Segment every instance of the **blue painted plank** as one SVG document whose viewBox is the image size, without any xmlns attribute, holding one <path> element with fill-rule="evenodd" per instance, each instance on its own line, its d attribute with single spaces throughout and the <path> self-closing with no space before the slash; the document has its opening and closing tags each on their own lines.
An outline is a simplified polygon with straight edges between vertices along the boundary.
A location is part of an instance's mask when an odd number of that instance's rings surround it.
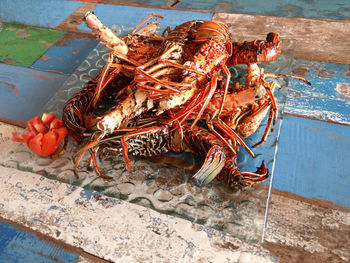
<svg viewBox="0 0 350 263">
<path fill-rule="evenodd" d="M 98 41 L 86 38 L 67 38 L 63 37 L 63 41 L 57 41 L 61 44 L 56 44 L 49 49 L 43 56 L 31 66 L 38 69 L 55 71 L 64 73 L 69 74 L 73 73 L 77 67 L 81 64 L 98 43 Z"/>
<path fill-rule="evenodd" d="M 13 226 L 8 224 L 0 223 L 0 262 L 12 263 L 17 262 L 37 262 L 35 263 L 46 262 L 77 262 L 79 255 L 65 249 L 61 246 L 45 241 L 37 237 L 36 235 L 28 233 Z"/>
<path fill-rule="evenodd" d="M 297 117 L 289 115 L 285 115 L 281 131 L 276 162 L 275 175 L 273 183 L 273 187 L 279 190 L 289 192 L 304 197 L 330 201 L 350 208 L 350 190 L 350 126 Z"/>
<path fill-rule="evenodd" d="M 28 0 L 0 0 L 0 16 L 3 22 L 16 23 L 30 25 L 34 26 L 54 28 L 60 24 L 83 3 L 75 1 L 67 1 L 63 0 L 59 1 L 55 0 L 36 1 Z"/>
<path fill-rule="evenodd" d="M 107 2 L 112 2 L 116 4 L 121 4 L 125 5 L 129 4 L 130 6 L 131 2 L 133 4 L 140 4 L 150 6 L 171 6 L 174 2 L 175 4 L 176 0 L 113 0 Z M 89 0 L 86 1 L 91 1 L 92 0 Z"/>
<path fill-rule="evenodd" d="M 308 86 L 296 80 L 290 80 L 289 89 L 285 111 L 296 114 L 317 118 L 323 120 L 331 120 L 350 124 L 350 66 L 341 64 L 302 60 L 296 60 L 293 66 L 293 74 L 305 77 L 312 83 L 312 86 Z"/>
<path fill-rule="evenodd" d="M 50 99 L 62 85 L 67 78 L 67 76 L 53 73 L 40 71 L 32 69 L 8 65 L 6 64 L 0 64 L 0 117 L 3 118 L 24 122 L 32 118 L 38 114 Z"/>
<path fill-rule="evenodd" d="M 127 33 L 131 31 L 135 26 L 148 16 L 153 13 L 162 15 L 165 18 L 161 19 L 159 18 L 156 20 L 160 22 L 160 33 L 168 26 L 174 28 L 175 26 L 187 21 L 196 19 L 201 20 L 212 20 L 212 14 L 202 12 L 184 11 L 165 9 L 146 8 L 140 7 L 129 6 L 125 6 L 102 4 L 98 4 L 94 11 L 95 13 L 104 24 L 105 26 L 110 27 L 116 25 L 117 27 L 112 29 L 118 29 L 117 33 L 118 35 Z M 90 29 L 85 25 L 85 21 L 77 28 L 81 30 L 90 31 Z"/>
</svg>

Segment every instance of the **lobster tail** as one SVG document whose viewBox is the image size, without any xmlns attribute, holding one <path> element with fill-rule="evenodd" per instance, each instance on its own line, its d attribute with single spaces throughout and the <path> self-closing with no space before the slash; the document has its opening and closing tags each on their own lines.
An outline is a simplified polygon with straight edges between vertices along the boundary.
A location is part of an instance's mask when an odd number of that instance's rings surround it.
<svg viewBox="0 0 350 263">
<path fill-rule="evenodd" d="M 232 57 L 228 61 L 228 66 L 232 65 L 262 62 L 274 61 L 280 55 L 281 51 L 282 43 L 280 39 L 278 34 L 270 32 L 267 36 L 265 40 L 256 40 L 248 42 L 246 41 L 242 43 L 232 43 Z"/>
<path fill-rule="evenodd" d="M 196 183 L 196 184 L 200 186 L 205 185 L 211 182 L 221 171 L 224 166 L 226 156 L 223 150 L 223 148 L 218 145 L 214 145 L 209 151 L 202 166 L 192 178 Z"/>
<path fill-rule="evenodd" d="M 85 126 L 84 119 L 84 115 L 87 113 L 89 104 L 92 98 L 93 94 L 96 84 L 96 80 L 92 79 L 78 92 L 69 100 L 68 100 L 63 109 L 62 115 L 62 119 L 67 129 L 69 134 L 73 137 L 76 142 L 80 143 L 83 139 L 83 135 L 87 130 Z"/>
</svg>

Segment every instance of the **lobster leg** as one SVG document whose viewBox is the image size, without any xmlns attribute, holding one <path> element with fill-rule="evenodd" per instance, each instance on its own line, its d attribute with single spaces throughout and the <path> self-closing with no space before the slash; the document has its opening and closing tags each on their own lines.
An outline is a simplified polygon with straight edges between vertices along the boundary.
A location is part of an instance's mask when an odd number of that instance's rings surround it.
<svg viewBox="0 0 350 263">
<path fill-rule="evenodd" d="M 266 108 L 270 106 L 270 101 L 266 101 L 261 107 L 258 107 L 260 108 L 252 113 L 251 114 L 245 122 L 246 123 L 247 123 L 251 122 L 253 118 L 262 113 Z"/>
<path fill-rule="evenodd" d="M 158 14 L 152 14 L 150 15 L 142 21 L 132 30 L 130 34 L 134 34 L 144 23 L 153 17 L 157 17 L 162 18 L 164 17 Z"/>
<path fill-rule="evenodd" d="M 231 127 L 230 127 L 224 122 L 218 118 L 217 118 L 213 120 L 213 124 L 216 126 L 228 136 L 232 139 L 235 140 L 237 140 L 238 143 L 244 147 L 253 158 L 255 157 L 255 155 L 252 151 L 246 144 L 243 140 L 237 133 L 233 131 Z"/>
<path fill-rule="evenodd" d="M 112 53 L 110 53 L 106 64 L 104 67 L 98 82 L 96 89 L 94 93 L 93 99 L 91 103 L 91 107 L 94 108 L 96 108 L 98 100 L 99 100 L 101 92 L 102 92 L 102 87 L 104 87 L 108 84 L 106 83 L 105 85 L 104 81 L 106 77 L 113 60 L 114 57 Z"/>
<path fill-rule="evenodd" d="M 242 172 L 238 169 L 236 156 L 228 156 L 224 167 L 221 172 L 217 177 L 218 180 L 223 181 L 231 188 L 238 188 L 240 189 L 252 186 L 253 185 L 262 182 L 267 179 L 269 175 L 269 171 L 266 167 L 263 160 L 261 165 L 256 172 Z"/>
<path fill-rule="evenodd" d="M 212 133 L 223 143 L 230 149 L 231 153 L 235 155 L 236 153 L 236 151 L 228 140 L 224 138 L 221 134 L 216 131 L 212 123 L 212 121 L 207 120 L 207 125 Z M 236 142 L 236 140 L 233 141 Z"/>
<path fill-rule="evenodd" d="M 215 91 L 217 86 L 217 83 L 218 79 L 222 76 L 216 75 L 217 76 L 213 77 L 211 81 L 208 85 L 210 85 L 208 94 L 203 93 L 204 97 L 206 97 L 200 110 L 192 124 L 191 127 L 192 129 L 196 124 L 198 120 L 199 120 L 207 106 L 211 99 L 214 94 Z"/>
<path fill-rule="evenodd" d="M 77 154 L 77 158 L 75 162 L 74 169 L 74 174 L 77 179 L 79 178 L 78 171 L 79 164 L 84 155 L 86 151 L 92 148 L 97 145 L 102 138 L 103 138 L 104 134 L 102 133 L 101 133 L 97 135 L 96 139 L 89 143 L 80 150 L 79 151 Z"/>
<path fill-rule="evenodd" d="M 269 73 L 265 73 L 267 74 L 264 74 L 264 78 L 269 78 L 267 77 L 276 78 L 281 78 L 283 77 L 296 79 L 304 82 L 309 85 L 312 85 L 311 82 L 310 82 L 306 79 L 302 77 L 286 74 Z"/>
<path fill-rule="evenodd" d="M 270 130 L 272 124 L 272 120 L 274 115 L 274 113 L 270 108 L 270 111 L 268 121 L 266 125 L 266 127 L 262 138 L 259 142 L 252 146 L 254 148 L 255 148 L 261 145 L 265 142 Z"/>
<path fill-rule="evenodd" d="M 189 116 L 199 105 L 203 103 L 203 104 L 191 126 L 191 128 L 193 128 L 201 117 L 203 113 L 210 101 L 212 97 L 213 96 L 217 86 L 217 80 L 222 76 L 218 75 L 217 75 L 212 78 L 211 82 L 207 84 L 203 91 L 202 91 L 194 96 L 191 100 L 187 107 L 179 111 L 169 122 L 170 123 L 181 118 L 182 118 L 180 122 L 181 123 L 185 121 Z"/>
<path fill-rule="evenodd" d="M 223 96 L 219 112 L 219 116 L 221 114 L 224 107 L 225 100 L 228 92 L 229 83 L 231 78 L 231 74 L 226 65 L 223 65 L 222 68 L 224 73 L 226 77 Z"/>
<path fill-rule="evenodd" d="M 174 83 L 161 80 L 157 79 L 146 73 L 146 72 L 139 68 L 137 68 L 136 71 L 148 80 L 161 85 L 161 86 L 166 88 L 172 91 L 174 92 L 172 93 L 177 93 L 179 92 L 178 88 L 175 88 L 170 85 L 180 86 L 179 83 Z M 161 92 L 160 89 L 159 92 Z"/>
<path fill-rule="evenodd" d="M 179 69 L 181 69 L 191 72 L 201 75 L 207 75 L 201 71 L 199 71 L 190 67 L 183 65 L 180 64 L 169 60 L 161 60 L 158 62 L 162 63 L 167 66 L 173 66 Z"/>
<path fill-rule="evenodd" d="M 241 177 L 242 175 L 241 181 L 242 179 L 241 184 L 245 187 L 251 186 L 251 185 L 265 181 L 268 177 L 269 175 L 269 171 L 266 167 L 263 161 L 260 167 L 259 166 L 257 170 L 255 173 L 249 172 L 240 172 Z"/>
<path fill-rule="evenodd" d="M 98 147 L 96 147 L 96 149 L 91 150 L 91 157 L 96 171 L 100 177 L 106 180 L 112 180 L 112 177 L 104 175 L 100 169 L 98 163 L 97 164 L 96 152 L 98 151 Z"/>
<path fill-rule="evenodd" d="M 105 27 L 99 19 L 95 16 L 93 12 L 89 11 L 90 12 L 87 12 L 84 18 L 87 25 L 92 30 L 94 35 L 96 35 L 97 39 L 101 41 L 105 46 L 114 52 L 119 54 L 126 55 L 128 52 L 128 48 L 124 41 L 117 37 L 109 28 Z"/>
<path fill-rule="evenodd" d="M 265 87 L 268 94 L 270 98 L 271 104 L 271 108 L 270 110 L 274 112 L 273 117 L 273 122 L 275 123 L 277 119 L 278 113 L 276 99 L 274 95 L 273 94 L 274 87 L 278 85 L 276 82 L 272 82 Z"/>
</svg>

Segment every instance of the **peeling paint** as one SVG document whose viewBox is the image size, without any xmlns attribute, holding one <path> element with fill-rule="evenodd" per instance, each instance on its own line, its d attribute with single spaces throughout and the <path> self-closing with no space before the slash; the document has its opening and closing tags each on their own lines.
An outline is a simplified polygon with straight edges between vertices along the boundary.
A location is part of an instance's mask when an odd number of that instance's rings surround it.
<svg viewBox="0 0 350 263">
<path fill-rule="evenodd" d="M 295 80 L 290 80 L 289 83 L 285 111 L 292 114 L 303 115 L 307 117 L 316 118 L 321 120 L 332 121 L 340 123 L 350 124 L 350 79 L 344 74 L 348 69 L 348 65 L 332 63 L 327 63 L 315 61 L 295 60 L 293 67 L 293 74 L 304 77 L 310 81 L 312 85 L 311 86 L 307 86 Z"/>
<path fill-rule="evenodd" d="M 51 47 L 52 45 L 53 44 L 44 40 L 41 40 L 38 42 L 42 43 L 42 47 L 47 48 Z"/>
<path fill-rule="evenodd" d="M 15 64 L 17 61 L 16 60 L 11 58 L 6 58 L 8 59 L 4 59 L 3 62 L 7 64 Z"/>
<path fill-rule="evenodd" d="M 13 89 L 16 95 L 18 94 L 18 88 L 15 84 L 4 81 L 1 81 L 0 79 L 0 85 L 1 83 L 6 85 Z"/>
<path fill-rule="evenodd" d="M 332 70 L 328 70 L 324 68 L 322 64 L 318 63 L 313 63 L 312 66 L 316 71 L 317 69 L 317 77 L 321 78 L 325 78 L 329 79 L 333 77 L 331 76 L 329 75 L 332 75 L 336 74 L 336 71 Z"/>
<path fill-rule="evenodd" d="M 18 96 L 14 96 L 14 89 L 9 88 L 0 82 L 0 87 L 7 87 L 1 89 L 0 118 L 20 122 L 25 122 L 39 114 L 41 110 L 48 101 L 57 91 L 62 85 L 67 78 L 67 76 L 57 74 L 50 72 L 39 71 L 37 70 L 0 63 L 0 80 L 10 83 L 16 86 L 18 90 Z"/>
<path fill-rule="evenodd" d="M 323 135 L 330 139 L 335 140 L 342 141 L 340 142 L 344 142 L 348 139 L 347 138 L 339 136 L 333 133 L 326 132 L 326 131 L 319 128 L 309 127 L 310 126 L 305 126 L 305 130 L 308 131 L 308 130 L 312 132 L 318 133 Z"/>
<path fill-rule="evenodd" d="M 346 97 L 349 97 L 350 99 L 350 84 L 348 83 L 338 83 L 336 84 L 336 88 L 335 90 L 340 94 Z"/>
<path fill-rule="evenodd" d="M 52 59 L 52 57 L 43 55 L 40 59 L 44 61 L 48 61 L 46 60 Z"/>
<path fill-rule="evenodd" d="M 31 75 L 38 78 L 45 79 L 49 80 L 54 81 L 58 79 L 58 77 L 51 77 L 39 74 L 34 72 L 30 72 Z"/>
<path fill-rule="evenodd" d="M 16 36 L 19 37 L 29 37 L 33 35 L 29 33 L 24 29 L 20 29 L 22 30 L 18 30 L 16 33 Z"/>
<path fill-rule="evenodd" d="M 292 73 L 297 76 L 303 77 L 305 78 L 310 71 L 306 66 L 306 65 L 301 63 L 299 64 L 294 68 L 293 67 Z"/>
</svg>

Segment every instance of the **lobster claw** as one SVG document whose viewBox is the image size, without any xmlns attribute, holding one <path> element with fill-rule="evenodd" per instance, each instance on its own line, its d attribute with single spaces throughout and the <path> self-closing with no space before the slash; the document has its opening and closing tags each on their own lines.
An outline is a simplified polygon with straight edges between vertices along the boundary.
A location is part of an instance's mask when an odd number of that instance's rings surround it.
<svg viewBox="0 0 350 263">
<path fill-rule="evenodd" d="M 22 134 L 16 133 L 13 134 L 12 141 L 19 142 L 25 142 L 30 150 L 35 153 L 41 156 L 49 156 L 55 153 L 58 149 L 62 141 L 66 137 L 67 130 L 64 126 L 63 121 L 55 116 L 55 114 L 51 113 L 44 113 L 42 117 L 37 116 L 27 122 L 27 127 L 28 131 Z"/>
<path fill-rule="evenodd" d="M 226 156 L 221 146 L 215 145 L 208 151 L 205 160 L 202 166 L 193 177 L 192 177 L 196 184 L 200 186 L 201 186 L 205 185 L 209 183 L 220 173 L 223 168 L 225 164 L 225 162 Z"/>
</svg>

